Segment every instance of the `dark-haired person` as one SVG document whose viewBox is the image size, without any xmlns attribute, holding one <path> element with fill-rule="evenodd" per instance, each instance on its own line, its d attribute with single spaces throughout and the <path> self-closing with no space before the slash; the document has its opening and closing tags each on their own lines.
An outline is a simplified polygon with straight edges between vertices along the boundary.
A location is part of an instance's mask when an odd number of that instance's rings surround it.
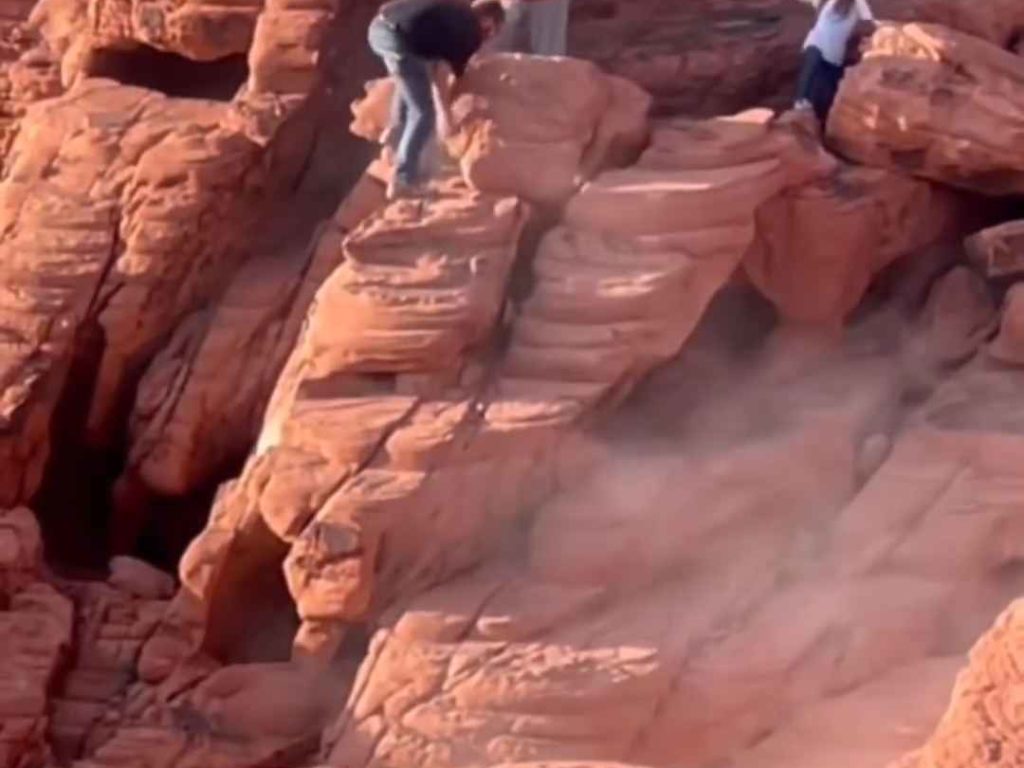
<svg viewBox="0 0 1024 768">
<path fill-rule="evenodd" d="M 813 109 L 819 120 L 824 122 L 832 105 L 845 70 L 850 40 L 859 27 L 866 23 L 874 23 L 874 17 L 866 0 L 827 0 L 819 11 L 814 25 L 803 44 L 803 60 L 797 87 L 797 95 L 795 105 L 796 109 Z"/>
<path fill-rule="evenodd" d="M 446 131 L 449 124 L 450 83 L 438 63 L 446 63 L 456 78 L 462 76 L 469 61 L 485 41 L 494 35 L 504 22 L 504 10 L 499 0 L 479 0 L 471 5 L 460 0 L 392 0 L 381 8 L 369 27 L 368 42 L 375 54 L 381 58 L 396 87 L 387 142 L 394 152 L 395 170 L 387 191 L 389 199 L 413 195 L 421 189 L 420 158 L 438 124 Z"/>
</svg>

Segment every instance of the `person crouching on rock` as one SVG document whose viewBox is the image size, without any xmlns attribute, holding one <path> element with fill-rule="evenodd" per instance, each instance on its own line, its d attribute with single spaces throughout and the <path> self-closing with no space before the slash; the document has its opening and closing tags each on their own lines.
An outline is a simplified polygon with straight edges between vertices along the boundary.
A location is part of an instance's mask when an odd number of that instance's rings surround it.
<svg viewBox="0 0 1024 768">
<path fill-rule="evenodd" d="M 827 0 L 819 12 L 815 23 L 804 43 L 802 65 L 797 86 L 796 109 L 813 109 L 819 120 L 825 122 L 834 100 L 846 66 L 851 38 L 863 23 L 874 24 L 874 17 L 866 0 Z"/>
<path fill-rule="evenodd" d="M 385 143 L 394 151 L 395 167 L 388 189 L 388 200 L 418 194 L 422 186 L 420 159 L 436 127 L 446 136 L 450 125 L 450 80 L 438 64 L 447 63 L 456 78 L 462 76 L 470 59 L 487 39 L 495 35 L 504 22 L 504 10 L 499 0 L 481 0 L 470 5 L 458 0 L 393 0 L 383 6 L 369 27 L 368 40 L 371 49 L 381 59 L 395 83 L 391 120 Z"/>
</svg>

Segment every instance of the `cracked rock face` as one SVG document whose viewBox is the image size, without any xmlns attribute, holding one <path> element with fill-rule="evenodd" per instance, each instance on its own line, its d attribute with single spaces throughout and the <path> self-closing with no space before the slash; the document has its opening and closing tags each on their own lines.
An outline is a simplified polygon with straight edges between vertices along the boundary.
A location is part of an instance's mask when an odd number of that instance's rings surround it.
<svg viewBox="0 0 1024 768">
<path fill-rule="evenodd" d="M 376 4 L 280 0 L 251 4 L 11 1 L 0 16 L 0 768 L 307 768 L 822 768 L 945 768 L 1014 762 L 1014 605 L 975 648 L 954 689 L 965 651 L 1021 591 L 1022 329 L 1015 226 L 991 199 L 1018 192 L 1019 10 L 1012 2 L 877 1 L 886 23 L 847 77 L 825 136 L 809 116 L 764 108 L 787 102 L 810 9 L 795 0 L 574 0 L 570 46 L 579 57 L 480 56 L 459 85 L 452 131 L 425 195 L 386 203 L 387 153 L 366 165 L 386 123 L 391 84 L 376 80 L 352 109 L 362 147 L 342 137 L 348 101 L 375 72 L 363 38 Z"/>
<path fill-rule="evenodd" d="M 1024 187 L 1019 154 L 1010 138 L 1019 119 L 1021 84 L 1024 80 L 1024 62 L 1016 55 L 984 40 L 942 26 L 926 24 L 884 25 L 872 38 L 862 62 L 845 77 L 828 123 L 829 140 L 841 154 L 863 164 L 883 167 L 989 195 L 1016 194 Z"/>
</svg>

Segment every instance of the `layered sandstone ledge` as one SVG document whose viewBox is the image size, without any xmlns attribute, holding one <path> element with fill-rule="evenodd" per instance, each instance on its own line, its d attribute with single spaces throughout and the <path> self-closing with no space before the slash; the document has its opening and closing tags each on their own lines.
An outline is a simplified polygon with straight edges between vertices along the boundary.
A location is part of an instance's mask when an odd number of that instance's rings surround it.
<svg viewBox="0 0 1024 768">
<path fill-rule="evenodd" d="M 1000 322 L 992 302 L 1019 271 L 1014 226 L 982 199 L 1020 191 L 1013 135 L 1020 63 L 1009 51 L 1022 26 L 1013 5 L 924 0 L 893 9 L 929 23 L 884 25 L 844 84 L 824 142 L 805 117 L 756 109 L 707 120 L 668 114 L 759 102 L 789 70 L 779 59 L 806 20 L 805 9 L 769 2 L 686 6 L 581 2 L 572 45 L 600 63 L 498 55 L 476 61 L 462 85 L 445 167 L 424 199 L 384 204 L 378 161 L 308 243 L 260 244 L 268 203 L 317 162 L 308 115 L 315 113 L 330 6 L 40 5 L 0 72 L 11 79 L 11 143 L 0 188 L 9 222 L 0 232 L 0 483 L 2 559 L 0 765 L 184 766 L 609 766 L 887 764 L 923 743 L 941 714 L 960 655 L 1019 591 L 1020 362 L 1024 360 L 1024 296 L 1010 289 Z M 133 558 L 115 558 L 102 580 L 59 578 L 42 566 L 42 536 L 21 501 L 40 498 L 53 563 L 82 543 L 61 526 L 90 521 L 51 495 L 78 458 L 99 453 L 120 459 L 111 477 L 113 545 L 130 552 L 162 523 L 229 476 L 179 566 L 180 585 Z M 990 671 L 1012 639 L 1013 611 L 976 650 L 932 741 L 906 759 L 911 767 L 969 765 L 982 747 L 1012 756 L 1013 718 L 999 698 L 1014 676 Z M 119 81 L 133 51 L 223 64 L 247 58 L 245 77 L 230 94 L 177 95 Z M 777 330 L 754 329 L 756 355 L 730 352 L 732 326 L 757 323 L 757 302 L 773 307 Z M 377 139 L 388 86 L 379 82 L 357 108 L 354 131 Z M 709 30 L 664 53 L 661 35 L 692 31 L 711 15 Z M 745 299 L 727 323 L 713 310 L 733 294 Z M 770 59 L 762 68 L 728 67 L 753 52 Z M 634 33 L 601 46 L 611 27 Z"/>
</svg>

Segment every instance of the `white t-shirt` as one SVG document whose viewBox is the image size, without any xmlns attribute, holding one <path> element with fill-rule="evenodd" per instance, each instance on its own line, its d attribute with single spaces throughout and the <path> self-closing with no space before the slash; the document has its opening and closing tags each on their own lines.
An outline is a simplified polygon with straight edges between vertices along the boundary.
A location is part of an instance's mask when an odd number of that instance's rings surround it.
<svg viewBox="0 0 1024 768">
<path fill-rule="evenodd" d="M 855 0 L 854 5 L 845 17 L 834 10 L 836 0 L 828 0 L 818 16 L 815 24 L 804 42 L 804 48 L 814 46 L 820 49 L 825 60 L 837 66 L 842 66 L 845 60 L 847 46 L 854 29 L 860 21 L 873 21 L 874 17 L 865 0 Z"/>
</svg>

